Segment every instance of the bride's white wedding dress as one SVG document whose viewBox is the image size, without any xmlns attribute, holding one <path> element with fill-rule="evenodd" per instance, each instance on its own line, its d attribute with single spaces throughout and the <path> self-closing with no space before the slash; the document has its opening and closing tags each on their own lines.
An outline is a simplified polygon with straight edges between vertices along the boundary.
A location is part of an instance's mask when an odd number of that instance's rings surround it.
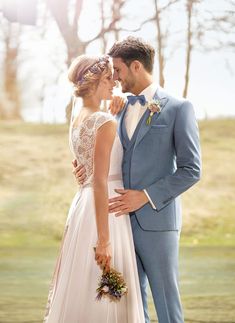
<svg viewBox="0 0 235 323">
<path fill-rule="evenodd" d="M 94 247 L 97 241 L 97 234 L 94 201 L 92 185 L 93 175 L 93 156 L 96 132 L 98 128 L 114 118 L 107 113 L 99 111 L 86 118 L 82 125 L 72 128 L 71 134 L 72 148 L 79 164 L 83 164 L 86 169 L 87 179 L 75 196 L 70 208 L 65 228 L 61 249 L 56 266 L 48 299 L 47 312 L 44 319 L 45 323 L 145 323 L 136 263 L 130 220 L 128 214 L 116 218 L 113 213 L 109 215 L 110 238 L 112 247 L 112 267 L 122 273 L 128 286 L 128 294 L 122 297 L 121 301 L 117 303 L 104 299 L 96 301 L 96 290 L 101 272 L 94 259 Z M 117 134 L 112 148 L 108 184 L 109 197 L 115 196 L 114 188 L 123 188 L 121 177 L 122 147 Z"/>
</svg>

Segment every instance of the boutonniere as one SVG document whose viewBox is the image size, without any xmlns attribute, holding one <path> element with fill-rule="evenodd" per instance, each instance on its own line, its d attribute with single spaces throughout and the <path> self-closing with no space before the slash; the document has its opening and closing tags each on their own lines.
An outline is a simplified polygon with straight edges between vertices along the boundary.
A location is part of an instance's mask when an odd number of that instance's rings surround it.
<svg viewBox="0 0 235 323">
<path fill-rule="evenodd" d="M 149 117 L 148 118 L 146 122 L 147 125 L 150 125 L 151 124 L 152 116 L 156 113 L 160 113 L 162 108 L 161 109 L 161 104 L 159 100 L 153 100 L 148 102 L 147 107 L 150 111 Z"/>
</svg>

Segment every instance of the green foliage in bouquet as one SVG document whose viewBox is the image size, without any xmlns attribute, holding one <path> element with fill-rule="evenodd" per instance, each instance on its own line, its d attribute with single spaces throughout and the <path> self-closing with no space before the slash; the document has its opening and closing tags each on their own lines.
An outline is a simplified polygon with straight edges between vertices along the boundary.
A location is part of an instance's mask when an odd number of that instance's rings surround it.
<svg viewBox="0 0 235 323">
<path fill-rule="evenodd" d="M 111 268 L 109 272 L 103 272 L 102 276 L 100 277 L 99 284 L 97 289 L 97 293 L 96 300 L 100 300 L 104 297 L 107 297 L 110 301 L 114 301 L 115 302 L 120 301 L 121 297 L 127 294 L 128 289 L 123 277 L 122 274 Z"/>
</svg>

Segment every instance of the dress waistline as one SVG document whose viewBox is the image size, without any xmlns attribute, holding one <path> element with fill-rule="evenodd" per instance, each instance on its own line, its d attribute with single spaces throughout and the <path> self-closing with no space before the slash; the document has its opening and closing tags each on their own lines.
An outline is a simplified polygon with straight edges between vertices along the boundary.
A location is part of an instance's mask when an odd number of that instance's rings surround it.
<svg viewBox="0 0 235 323">
<path fill-rule="evenodd" d="M 118 180 L 122 181 L 122 175 L 120 174 L 112 174 L 114 175 L 109 175 L 108 178 L 108 182 L 114 181 L 118 181 Z"/>
<path fill-rule="evenodd" d="M 120 174 L 111 174 L 113 175 L 109 175 L 108 178 L 108 182 L 117 181 L 122 181 L 122 175 Z M 88 184 L 81 185 L 81 189 L 89 187 L 92 187 L 93 185 L 93 183 L 86 183 Z"/>
</svg>

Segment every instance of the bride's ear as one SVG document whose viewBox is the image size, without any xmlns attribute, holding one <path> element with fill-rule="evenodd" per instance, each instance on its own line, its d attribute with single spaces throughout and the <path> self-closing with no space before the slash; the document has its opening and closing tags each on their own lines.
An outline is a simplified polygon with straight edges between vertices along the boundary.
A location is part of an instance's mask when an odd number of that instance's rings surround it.
<svg viewBox="0 0 235 323">
<path fill-rule="evenodd" d="M 97 87 L 93 84 L 94 85 L 90 85 L 87 95 L 87 97 L 90 97 L 94 95 L 97 89 Z"/>
</svg>

